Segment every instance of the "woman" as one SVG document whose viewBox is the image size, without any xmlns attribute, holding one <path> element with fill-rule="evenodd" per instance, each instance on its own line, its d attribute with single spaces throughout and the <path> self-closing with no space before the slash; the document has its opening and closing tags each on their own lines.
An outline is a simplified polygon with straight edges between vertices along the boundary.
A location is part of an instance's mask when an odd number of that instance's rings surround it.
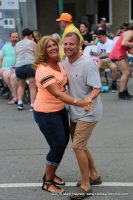
<svg viewBox="0 0 133 200">
<path fill-rule="evenodd" d="M 40 32 L 36 30 L 37 31 L 33 31 L 34 40 L 37 44 L 41 38 L 41 36 Z"/>
<path fill-rule="evenodd" d="M 119 99 L 128 100 L 132 100 L 133 96 L 128 91 L 128 83 L 130 75 L 130 67 L 127 58 L 127 53 L 129 53 L 133 54 L 133 48 L 132 50 L 133 44 L 133 30 L 127 30 L 129 31 L 124 31 L 119 37 L 119 38 L 116 43 L 112 51 L 109 56 L 112 61 L 116 63 L 117 66 L 122 74 L 120 81 L 120 86 L 119 93 L 118 95 Z"/>
<path fill-rule="evenodd" d="M 23 104 L 23 98 L 26 85 L 26 81 L 28 78 L 29 84 L 30 96 L 30 100 L 31 102 L 29 111 L 33 111 L 33 106 L 36 95 L 35 75 L 35 70 L 33 69 L 33 65 L 35 58 L 35 50 L 36 44 L 33 40 L 33 31 L 27 28 L 22 31 L 22 33 L 23 39 L 16 44 L 16 62 L 15 67 L 16 76 L 18 80 L 18 110 L 22 110 L 24 109 Z"/>
<path fill-rule="evenodd" d="M 76 106 L 85 107 L 85 109 L 91 109 L 93 104 L 89 104 L 87 100 L 78 100 L 73 97 L 69 96 L 65 91 L 65 87 L 67 83 L 67 77 L 63 68 L 60 62 L 59 53 L 59 47 L 57 42 L 49 36 L 43 36 L 37 45 L 35 65 L 36 71 L 36 75 L 35 77 L 38 90 L 34 105 L 34 117 L 41 131 L 49 144 L 50 150 L 46 158 L 45 174 L 43 178 L 43 184 L 42 189 L 50 192 L 59 193 L 63 193 L 64 190 L 56 186 L 65 184 L 62 179 L 56 176 L 55 173 L 61 161 L 69 140 L 69 126 L 68 117 L 64 102 L 68 104 L 71 104 Z"/>
</svg>

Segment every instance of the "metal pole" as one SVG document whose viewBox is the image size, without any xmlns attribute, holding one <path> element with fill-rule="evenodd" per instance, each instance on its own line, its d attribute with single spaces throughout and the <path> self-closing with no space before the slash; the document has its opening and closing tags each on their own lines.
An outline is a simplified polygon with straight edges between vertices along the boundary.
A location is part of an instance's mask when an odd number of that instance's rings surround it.
<svg viewBox="0 0 133 200">
<path fill-rule="evenodd" d="M 58 0 L 58 8 L 59 16 L 63 11 L 63 0 Z M 63 30 L 60 29 L 59 34 L 62 35 L 63 31 Z"/>
<path fill-rule="evenodd" d="M 58 0 L 58 6 L 59 16 L 63 11 L 63 0 Z"/>
<path fill-rule="evenodd" d="M 19 34 L 20 38 L 21 37 L 22 31 L 21 23 L 21 19 L 19 18 L 17 18 L 16 22 L 17 20 L 17 30 Z"/>
</svg>

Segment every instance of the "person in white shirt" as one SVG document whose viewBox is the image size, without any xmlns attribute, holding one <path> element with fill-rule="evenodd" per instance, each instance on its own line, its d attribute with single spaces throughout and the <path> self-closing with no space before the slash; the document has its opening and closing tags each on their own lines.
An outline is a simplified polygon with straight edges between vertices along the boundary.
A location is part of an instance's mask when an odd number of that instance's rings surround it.
<svg viewBox="0 0 133 200">
<path fill-rule="evenodd" d="M 104 69 L 109 68 L 111 71 L 111 75 L 112 81 L 111 88 L 112 92 L 115 92 L 117 89 L 117 83 L 116 78 L 117 70 L 117 66 L 110 60 L 109 55 L 111 52 L 114 46 L 114 44 L 113 40 L 109 39 L 106 35 L 106 31 L 104 30 L 100 30 L 98 31 L 97 32 L 98 43 L 97 43 L 99 58 L 102 59 L 101 68 L 102 69 L 106 70 Z"/>
</svg>

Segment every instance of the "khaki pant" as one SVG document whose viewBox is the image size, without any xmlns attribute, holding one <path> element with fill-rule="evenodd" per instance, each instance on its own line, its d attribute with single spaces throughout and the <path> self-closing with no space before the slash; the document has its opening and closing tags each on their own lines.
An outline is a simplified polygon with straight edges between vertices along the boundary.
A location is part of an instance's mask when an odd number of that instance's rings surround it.
<svg viewBox="0 0 133 200">
<path fill-rule="evenodd" d="M 85 150 L 87 149 L 87 144 L 90 137 L 92 133 L 92 131 L 95 126 L 97 122 L 88 122 L 80 121 L 76 123 L 72 122 L 71 122 L 70 126 L 70 130 L 72 139 L 72 147 L 75 148 Z"/>
<path fill-rule="evenodd" d="M 104 70 L 108 68 L 112 70 L 112 69 L 116 69 L 117 68 L 116 64 L 111 61 L 103 61 L 102 60 L 100 69 L 103 69 Z"/>
</svg>

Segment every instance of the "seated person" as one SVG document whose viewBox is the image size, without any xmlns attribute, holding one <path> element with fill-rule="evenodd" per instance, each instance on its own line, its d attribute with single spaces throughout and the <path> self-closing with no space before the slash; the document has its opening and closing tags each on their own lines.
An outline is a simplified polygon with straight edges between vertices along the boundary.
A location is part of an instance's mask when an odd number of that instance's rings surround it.
<svg viewBox="0 0 133 200">
<path fill-rule="evenodd" d="M 112 81 L 111 88 L 112 92 L 115 92 L 117 89 L 117 82 L 116 80 L 117 68 L 116 64 L 111 61 L 109 57 L 109 55 L 111 52 L 114 46 L 114 44 L 113 40 L 109 39 L 106 35 L 106 31 L 104 30 L 100 30 L 98 31 L 97 32 L 98 43 L 97 43 L 99 58 L 102 59 L 101 68 L 102 69 L 104 69 L 109 68 L 111 71 L 111 75 Z"/>
<path fill-rule="evenodd" d="M 18 32 L 14 31 L 10 33 L 9 38 L 9 42 L 5 43 L 1 51 L 0 56 L 0 66 L 1 64 L 0 72 L 0 76 L 1 76 L 5 86 L 8 86 L 4 88 L 2 92 L 3 96 L 5 93 L 6 95 L 8 91 L 8 87 L 10 89 L 12 97 L 11 102 L 8 103 L 11 104 L 16 103 L 17 99 L 17 83 L 16 79 L 15 72 L 13 69 L 14 66 L 16 62 L 15 46 L 19 39 L 19 37 Z"/>
<path fill-rule="evenodd" d="M 89 59 L 91 56 L 92 59 L 96 64 L 99 70 L 101 68 L 101 64 L 102 62 L 100 58 L 98 56 L 98 49 L 96 45 L 92 45 L 90 46 L 86 46 L 83 52 L 83 54 L 87 56 Z"/>
</svg>

